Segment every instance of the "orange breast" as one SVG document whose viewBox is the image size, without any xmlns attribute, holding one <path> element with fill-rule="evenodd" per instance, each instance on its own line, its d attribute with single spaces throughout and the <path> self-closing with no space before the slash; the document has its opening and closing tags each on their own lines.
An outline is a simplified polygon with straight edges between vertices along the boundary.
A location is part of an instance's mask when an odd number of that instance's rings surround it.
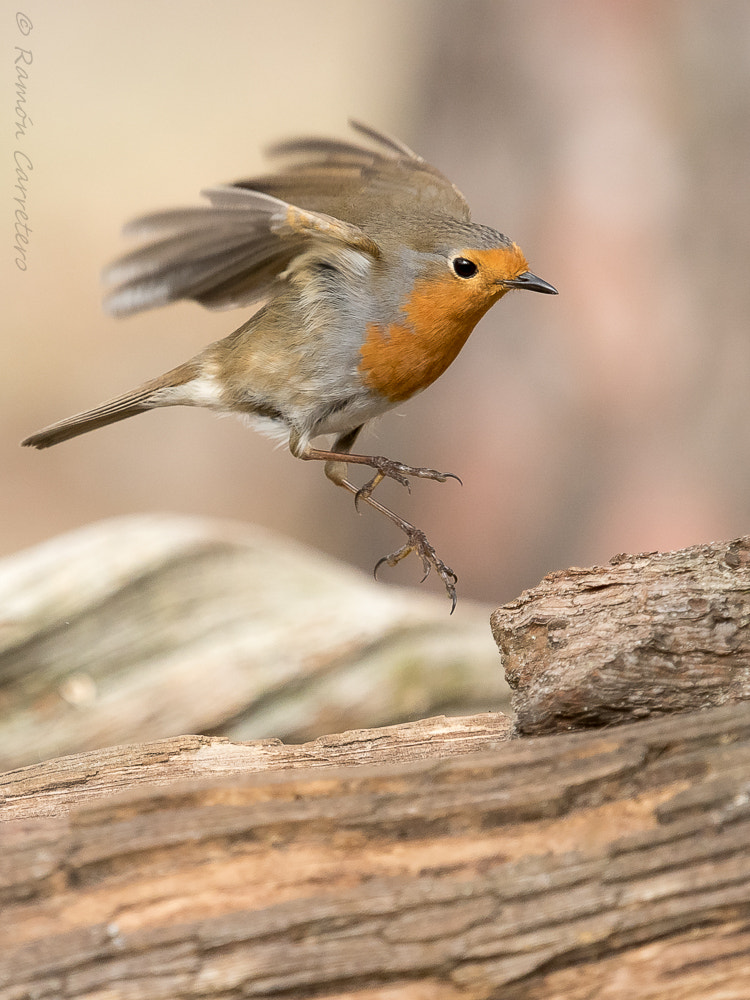
<svg viewBox="0 0 750 1000">
<path fill-rule="evenodd" d="M 361 349 L 360 372 L 367 387 L 393 402 L 403 401 L 427 387 L 441 375 L 455 359 L 480 318 L 505 291 L 497 285 L 489 295 L 465 297 L 451 275 L 447 274 L 445 278 L 438 281 L 433 278 L 416 282 L 414 289 L 403 309 L 403 319 L 389 325 L 368 323 L 365 341 Z"/>
</svg>

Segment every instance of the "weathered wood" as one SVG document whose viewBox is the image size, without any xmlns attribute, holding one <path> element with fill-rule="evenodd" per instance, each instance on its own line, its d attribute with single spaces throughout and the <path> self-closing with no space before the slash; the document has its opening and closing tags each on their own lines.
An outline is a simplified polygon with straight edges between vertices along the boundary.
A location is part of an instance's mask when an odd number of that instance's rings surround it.
<svg viewBox="0 0 750 1000">
<path fill-rule="evenodd" d="M 221 775 L 161 786 L 143 785 L 133 791 L 75 806 L 67 815 L 14 821 L 0 827 L 1 1000 L 42 997 L 112 1000 L 267 997 L 378 1000 L 490 1000 L 589 1000 L 748 1000 L 750 988 L 750 706 L 742 704 L 589 733 L 499 743 L 493 751 L 438 760 Z"/>
<path fill-rule="evenodd" d="M 261 529 L 234 523 L 160 514 L 103 521 L 0 562 L 0 772 L 57 756 L 124 743 L 143 742 L 194 732 L 240 740 L 277 737 L 295 742 L 346 729 L 376 726 L 440 712 L 459 714 L 508 708 L 510 696 L 487 624 L 490 609 L 463 601 L 452 618 L 446 598 L 376 583 L 367 576 Z"/>
<path fill-rule="evenodd" d="M 288 745 L 277 739 L 240 743 L 200 735 L 175 737 L 147 744 L 118 746 L 55 759 L 0 775 L 0 822 L 38 816 L 62 816 L 79 805 L 144 785 L 160 786 L 206 775 L 248 774 L 252 772 L 330 766 L 377 764 L 396 761 L 440 759 L 492 748 L 510 735 L 511 720 L 499 712 L 463 718 L 440 717 L 371 730 L 357 730 L 323 737 L 303 745 Z"/>
<path fill-rule="evenodd" d="M 732 541 L 698 546 L 675 552 L 614 557 L 609 566 L 552 573 L 537 586 L 492 614 L 492 627 L 512 690 L 517 734 L 534 735 L 586 727 L 598 727 L 658 714 L 692 710 L 750 698 L 750 535 Z"/>
</svg>

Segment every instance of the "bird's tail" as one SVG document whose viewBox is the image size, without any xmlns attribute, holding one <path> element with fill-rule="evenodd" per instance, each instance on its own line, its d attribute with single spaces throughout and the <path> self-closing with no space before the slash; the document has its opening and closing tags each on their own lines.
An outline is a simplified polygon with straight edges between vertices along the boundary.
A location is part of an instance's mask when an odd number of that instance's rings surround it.
<svg viewBox="0 0 750 1000">
<path fill-rule="evenodd" d="M 189 362 L 160 377 L 94 408 L 56 422 L 31 435 L 22 441 L 20 445 L 42 449 L 53 446 L 71 438 L 160 406 L 191 402 L 187 393 L 175 391 L 189 383 L 198 373 L 194 363 Z"/>
<path fill-rule="evenodd" d="M 74 437 L 148 410 L 150 406 L 144 402 L 143 393 L 136 391 L 112 400 L 90 410 L 71 416 L 50 425 L 23 440 L 21 445 L 42 449 L 52 446 Z"/>
</svg>

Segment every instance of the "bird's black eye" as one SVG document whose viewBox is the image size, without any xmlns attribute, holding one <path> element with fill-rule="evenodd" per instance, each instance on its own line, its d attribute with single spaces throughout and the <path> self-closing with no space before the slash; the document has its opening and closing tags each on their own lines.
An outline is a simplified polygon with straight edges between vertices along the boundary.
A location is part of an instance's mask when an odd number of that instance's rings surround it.
<svg viewBox="0 0 750 1000">
<path fill-rule="evenodd" d="M 478 269 L 476 264 L 472 261 L 463 257 L 457 257 L 452 260 L 452 266 L 456 275 L 464 279 L 472 277 L 476 274 Z"/>
</svg>

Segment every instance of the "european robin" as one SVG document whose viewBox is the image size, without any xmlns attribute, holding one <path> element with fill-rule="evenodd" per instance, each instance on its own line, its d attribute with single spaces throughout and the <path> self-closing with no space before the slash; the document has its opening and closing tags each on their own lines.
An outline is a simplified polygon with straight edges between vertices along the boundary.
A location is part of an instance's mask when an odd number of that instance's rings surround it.
<svg viewBox="0 0 750 1000">
<path fill-rule="evenodd" d="M 104 302 L 111 314 L 126 315 L 181 299 L 192 299 L 213 310 L 264 304 L 241 327 L 183 364 L 102 405 L 50 425 L 21 442 L 40 449 L 153 408 L 185 404 L 244 416 L 260 429 L 286 441 L 294 457 L 324 462 L 327 478 L 385 516 L 406 535 L 404 546 L 377 562 L 393 566 L 413 551 L 420 557 L 426 575 L 436 569 L 455 608 L 457 576 L 437 555 L 424 533 L 375 499 L 372 492 L 385 477 L 408 486 L 410 476 L 444 482 L 453 475 L 380 457 L 350 452 L 364 424 L 424 390 L 450 366 L 483 314 L 512 288 L 555 294 L 555 288 L 531 272 L 521 249 L 501 232 L 472 222 L 463 195 L 437 170 L 401 142 L 360 123 L 350 123 L 366 143 L 309 137 L 279 144 L 269 152 L 285 161 L 276 173 L 203 191 L 209 206 L 168 210 L 134 220 L 125 231 L 149 241 L 110 266 L 104 279 L 115 287 Z M 347 479 L 347 465 L 368 466 L 375 474 L 360 488 Z M 330 449 L 314 447 L 312 440 L 323 434 L 336 435 Z"/>
</svg>

